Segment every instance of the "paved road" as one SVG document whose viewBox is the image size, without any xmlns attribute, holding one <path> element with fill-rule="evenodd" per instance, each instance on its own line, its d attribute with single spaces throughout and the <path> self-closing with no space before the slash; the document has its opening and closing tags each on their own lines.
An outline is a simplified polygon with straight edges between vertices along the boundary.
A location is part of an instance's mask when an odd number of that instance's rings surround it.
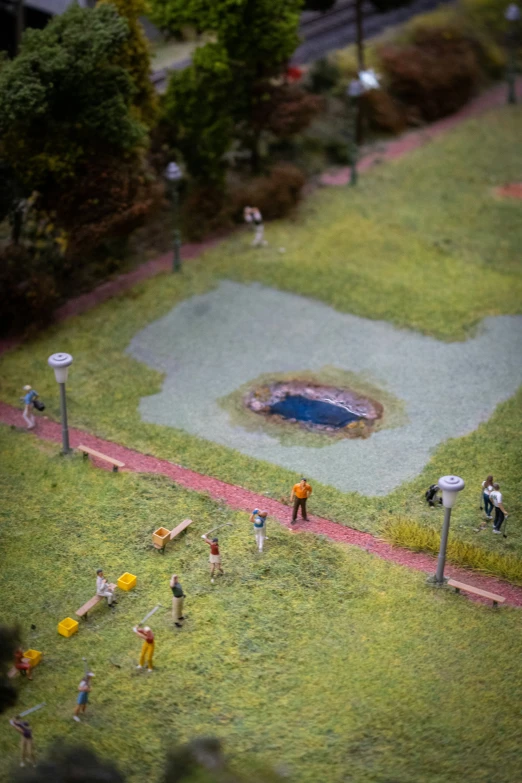
<svg viewBox="0 0 522 783">
<path fill-rule="evenodd" d="M 324 14 L 313 12 L 304 12 L 301 17 L 300 34 L 303 41 L 294 54 L 291 63 L 300 65 L 310 63 L 324 56 L 331 51 L 342 48 L 355 41 L 356 31 L 353 0 L 338 0 L 334 8 Z M 384 14 L 376 14 L 369 1 L 364 8 L 365 17 L 364 32 L 366 38 L 374 36 L 386 27 L 397 25 L 414 15 L 433 9 L 442 4 L 441 0 L 415 0 L 410 6 Z M 190 64 L 190 58 L 172 64 L 169 68 L 164 68 L 154 72 L 152 79 L 159 93 L 165 90 L 169 70 L 182 70 Z"/>
</svg>

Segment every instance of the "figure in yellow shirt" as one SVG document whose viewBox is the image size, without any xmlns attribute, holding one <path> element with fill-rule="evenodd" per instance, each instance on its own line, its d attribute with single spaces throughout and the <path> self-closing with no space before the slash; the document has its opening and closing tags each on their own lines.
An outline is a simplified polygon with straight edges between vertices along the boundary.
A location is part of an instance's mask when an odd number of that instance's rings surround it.
<svg viewBox="0 0 522 783">
<path fill-rule="evenodd" d="M 302 478 L 301 481 L 293 486 L 290 498 L 293 503 L 292 525 L 296 522 L 299 507 L 300 507 L 303 520 L 307 521 L 306 503 L 307 499 L 312 493 L 312 487 L 307 482 L 306 478 Z"/>
</svg>

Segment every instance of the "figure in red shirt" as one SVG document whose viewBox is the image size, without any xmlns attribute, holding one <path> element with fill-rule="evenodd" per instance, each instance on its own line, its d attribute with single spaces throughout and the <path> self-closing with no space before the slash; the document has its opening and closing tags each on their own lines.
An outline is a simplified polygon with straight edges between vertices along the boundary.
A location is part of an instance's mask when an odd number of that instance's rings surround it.
<svg viewBox="0 0 522 783">
<path fill-rule="evenodd" d="M 214 576 L 216 568 L 217 567 L 221 575 L 225 574 L 221 566 L 221 557 L 218 542 L 218 538 L 214 538 L 211 540 L 208 539 L 206 535 L 201 536 L 210 547 L 210 553 L 209 560 L 211 568 L 211 582 L 214 583 Z"/>
</svg>

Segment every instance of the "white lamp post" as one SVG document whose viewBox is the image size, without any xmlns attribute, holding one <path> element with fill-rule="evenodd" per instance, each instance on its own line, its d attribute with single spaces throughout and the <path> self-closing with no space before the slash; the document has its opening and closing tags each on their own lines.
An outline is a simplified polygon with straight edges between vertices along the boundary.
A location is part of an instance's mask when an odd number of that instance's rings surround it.
<svg viewBox="0 0 522 783">
<path fill-rule="evenodd" d="M 170 186 L 173 204 L 174 218 L 173 243 L 173 271 L 178 273 L 181 269 L 181 259 L 180 255 L 181 237 L 179 226 L 179 188 L 183 175 L 179 166 L 174 162 L 170 162 L 165 170 L 164 175 Z"/>
<path fill-rule="evenodd" d="M 354 186 L 357 182 L 357 159 L 358 155 L 357 134 L 358 117 L 360 109 L 359 102 L 362 94 L 368 91 L 379 88 L 379 82 L 378 77 L 372 69 L 359 71 L 357 78 L 352 79 L 347 89 L 347 94 L 352 105 L 352 118 L 353 116 L 350 161 L 350 179 L 349 184 Z"/>
<path fill-rule="evenodd" d="M 507 8 L 504 15 L 509 25 L 509 29 L 507 34 L 508 52 L 507 74 L 508 92 L 508 104 L 516 104 L 516 75 L 517 53 L 517 29 L 521 14 L 519 6 L 515 3 L 510 3 Z"/>
<path fill-rule="evenodd" d="M 68 369 L 73 361 L 73 357 L 67 353 L 56 353 L 49 357 L 48 363 L 54 370 L 56 380 L 60 388 L 60 398 L 62 429 L 62 436 L 63 454 L 68 454 L 70 451 L 67 415 L 65 386 L 68 376 Z"/>
<path fill-rule="evenodd" d="M 464 480 L 456 476 L 451 475 L 440 478 L 438 482 L 439 487 L 442 491 L 442 498 L 444 509 L 444 519 L 439 553 L 435 578 L 435 584 L 441 586 L 445 583 L 444 572 L 447 545 L 449 533 L 451 510 L 457 499 L 457 495 L 465 486 Z"/>
</svg>

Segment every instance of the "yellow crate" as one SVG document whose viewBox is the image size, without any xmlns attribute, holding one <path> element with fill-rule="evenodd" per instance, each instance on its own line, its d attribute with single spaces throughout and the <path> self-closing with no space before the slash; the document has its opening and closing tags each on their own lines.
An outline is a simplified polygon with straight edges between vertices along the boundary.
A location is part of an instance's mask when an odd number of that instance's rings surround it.
<svg viewBox="0 0 522 783">
<path fill-rule="evenodd" d="M 42 653 L 35 650 L 30 649 L 23 653 L 25 658 L 29 659 L 32 669 L 41 661 L 42 657 Z"/>
<path fill-rule="evenodd" d="M 58 624 L 58 633 L 67 638 L 71 636 L 78 631 L 79 623 L 73 619 L 69 618 L 66 618 Z"/>
<path fill-rule="evenodd" d="M 153 545 L 157 548 L 163 548 L 170 539 L 170 530 L 163 527 L 161 527 L 152 534 Z"/>
<path fill-rule="evenodd" d="M 129 591 L 134 588 L 137 582 L 137 577 L 129 573 L 125 573 L 117 580 L 117 584 L 120 589 L 127 591 Z"/>
</svg>

